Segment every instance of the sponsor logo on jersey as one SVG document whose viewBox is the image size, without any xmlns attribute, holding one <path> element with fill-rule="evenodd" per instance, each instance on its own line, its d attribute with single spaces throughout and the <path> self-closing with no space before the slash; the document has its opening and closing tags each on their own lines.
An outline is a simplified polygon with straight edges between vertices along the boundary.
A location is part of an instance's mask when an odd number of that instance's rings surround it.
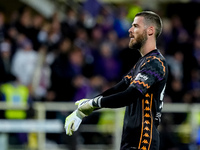
<svg viewBox="0 0 200 150">
<path fill-rule="evenodd" d="M 145 75 L 143 75 L 140 73 L 139 72 L 135 79 L 136 80 L 142 81 L 143 82 L 147 80 L 149 78 Z"/>
</svg>

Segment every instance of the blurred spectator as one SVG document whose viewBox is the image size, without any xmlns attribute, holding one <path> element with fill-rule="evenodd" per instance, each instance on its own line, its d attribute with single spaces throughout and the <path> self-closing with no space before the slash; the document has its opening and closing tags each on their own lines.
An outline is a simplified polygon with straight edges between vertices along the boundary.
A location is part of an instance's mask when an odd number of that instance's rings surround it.
<svg viewBox="0 0 200 150">
<path fill-rule="evenodd" d="M 110 44 L 109 44 L 105 42 L 105 43 L 102 44 L 100 48 L 100 52 L 99 56 L 96 61 L 95 66 L 95 73 L 102 76 L 106 78 L 106 80 L 110 81 L 117 81 L 118 78 L 119 80 L 120 70 L 121 68 L 119 60 L 117 60 L 113 53 L 114 53 L 112 48 L 111 48 Z"/>
<path fill-rule="evenodd" d="M 167 57 L 166 55 L 166 59 L 168 63 L 170 71 L 173 77 L 173 78 L 181 80 L 183 80 L 183 61 L 184 57 L 182 52 L 178 51 L 176 52 L 175 52 L 173 56 L 168 55 Z"/>
<path fill-rule="evenodd" d="M 115 43 L 118 43 L 118 39 L 119 39 L 116 31 L 114 30 L 110 30 L 107 34 L 106 38 L 103 40 L 106 42 L 108 42 L 111 47 L 112 50 L 113 48 L 113 53 L 116 54 L 118 53 L 118 45 Z"/>
<path fill-rule="evenodd" d="M 86 10 L 81 10 L 83 9 L 79 10 L 78 14 L 79 13 L 80 14 L 76 17 L 78 17 L 77 23 L 77 27 L 84 28 L 88 30 L 88 31 L 92 30 L 95 26 L 96 25 L 96 21 L 95 19 L 97 18 L 93 18 L 91 14 Z"/>
<path fill-rule="evenodd" d="M 94 77 L 90 78 L 90 84 L 91 90 L 89 94 L 88 93 L 88 97 L 93 97 L 100 93 L 101 92 L 102 92 L 106 90 L 110 87 L 114 85 L 109 85 L 107 82 L 107 81 L 104 77 L 100 76 L 96 75 L 98 76 L 92 76 Z"/>
<path fill-rule="evenodd" d="M 7 40 L 3 41 L 4 42 L 0 43 L 0 68 L 1 72 L 0 85 L 1 83 L 5 83 L 9 81 L 10 81 L 11 69 L 11 45 L 9 41 L 8 40 L 6 41 Z"/>
<path fill-rule="evenodd" d="M 15 76 L 11 75 L 11 77 L 10 75 L 11 81 L 3 84 L 0 86 L 1 100 L 6 102 L 8 105 L 9 106 L 27 106 L 32 103 L 32 100 L 30 96 L 29 89 L 20 82 Z M 26 114 L 28 113 L 24 110 L 6 110 L 5 113 L 5 118 L 8 119 L 22 119 L 29 118 L 31 114 Z"/>
<path fill-rule="evenodd" d="M 168 18 L 163 18 L 163 29 L 162 33 L 158 39 L 158 41 L 159 45 L 163 46 L 166 54 L 167 54 L 171 53 L 170 47 L 171 49 L 170 45 L 173 39 L 172 30 L 172 23 L 170 19 Z"/>
<path fill-rule="evenodd" d="M 70 54 L 71 49 L 72 51 L 72 42 L 71 40 L 66 38 L 60 43 L 58 51 L 59 52 L 57 57 L 55 59 L 51 65 L 51 86 L 50 91 L 53 92 L 51 95 L 54 95 L 56 101 L 71 101 L 74 94 L 74 89 L 72 86 L 72 78 L 73 78 L 75 74 L 73 69 L 71 65 L 69 60 Z"/>
<path fill-rule="evenodd" d="M 186 40 L 186 39 L 188 35 L 187 36 L 187 31 L 184 27 L 182 23 L 181 18 L 177 15 L 173 15 L 171 19 L 172 23 L 172 31 L 173 37 L 175 41 L 175 42 L 180 43 Z"/>
<path fill-rule="evenodd" d="M 74 41 L 74 45 L 80 48 L 81 50 L 82 48 L 82 50 L 86 57 L 87 57 L 87 53 L 89 55 L 90 53 L 90 49 L 87 43 L 89 39 L 87 31 L 83 28 L 77 28 L 76 33 L 76 39 Z"/>
<path fill-rule="evenodd" d="M 171 84 L 169 85 L 170 87 L 168 91 L 166 91 L 169 96 L 170 94 L 171 102 L 174 103 L 183 103 L 184 101 L 183 102 L 184 93 L 185 91 L 181 80 L 179 79 L 172 79 Z M 173 124 L 180 124 L 185 120 L 186 116 L 186 114 L 184 113 L 174 113 L 173 116 Z"/>
<path fill-rule="evenodd" d="M 96 26 L 92 29 L 91 34 L 91 40 L 89 44 L 90 44 L 90 46 L 93 51 L 97 51 L 97 50 L 100 46 L 102 44 L 104 35 L 103 36 L 102 30 L 100 26 Z"/>
<path fill-rule="evenodd" d="M 46 43 L 48 46 L 50 51 L 57 49 L 58 46 L 60 41 L 62 38 L 61 30 L 61 26 L 59 20 L 56 19 L 52 20 L 52 21 L 50 25 L 50 28 L 48 34 L 47 43 Z"/>
<path fill-rule="evenodd" d="M 89 84 L 89 80 L 83 76 L 81 75 L 79 75 L 77 76 L 73 79 L 73 86 L 74 86 L 76 91 L 74 96 L 73 99 L 75 102 L 77 99 L 81 99 L 85 97 L 88 97 L 89 92 L 90 94 L 91 88 Z"/>
<path fill-rule="evenodd" d="M 102 6 L 101 7 L 101 3 L 97 0 L 88 0 L 84 3 L 83 8 L 83 9 L 89 13 L 92 17 L 96 18 L 98 15 Z"/>
<path fill-rule="evenodd" d="M 107 5 L 105 4 L 102 8 L 101 6 L 101 10 L 97 18 L 97 25 L 99 25 L 101 27 L 103 34 L 106 34 L 108 31 L 113 29 L 114 19 L 115 21 L 114 14 L 111 4 L 110 6 L 109 4 Z"/>
<path fill-rule="evenodd" d="M 86 29 L 82 28 L 78 28 L 76 32 L 76 36 L 77 35 L 75 40 L 74 41 L 74 45 L 79 48 L 80 48 L 83 54 L 84 58 L 83 58 L 84 63 L 82 72 L 84 76 L 89 77 L 90 77 L 95 74 L 94 73 L 93 69 L 94 65 L 93 65 L 95 57 L 94 54 L 94 50 L 92 50 L 92 46 L 91 48 L 89 44 L 88 45 L 89 41 L 89 36 Z"/>
<path fill-rule="evenodd" d="M 49 31 L 50 31 L 50 24 L 46 22 L 46 23 L 43 24 L 38 33 L 37 37 L 37 41 L 41 44 L 47 44 Z"/>
<path fill-rule="evenodd" d="M 184 102 L 182 100 L 184 92 L 184 90 L 181 80 L 179 79 L 173 78 L 175 79 L 172 79 L 171 83 L 170 88 L 167 92 L 168 96 L 169 94 L 172 100 L 172 102 L 176 103 L 180 103 Z"/>
<path fill-rule="evenodd" d="M 81 99 L 85 97 L 91 98 L 97 95 L 98 93 L 103 91 L 106 86 L 106 82 L 105 78 L 104 78 L 101 76 L 94 76 L 89 79 L 84 77 L 85 76 L 78 75 L 80 76 L 75 77 L 73 81 L 73 84 L 76 89 L 76 92 L 74 97 L 73 100 Z"/>
<path fill-rule="evenodd" d="M 2 42 L 4 40 L 6 32 L 5 19 L 4 13 L 2 12 L 0 12 L 0 42 Z"/>
<path fill-rule="evenodd" d="M 61 22 L 61 30 L 63 35 L 71 39 L 72 41 L 75 37 L 76 39 L 75 33 L 77 25 L 77 15 L 76 11 L 72 8 L 67 8 L 64 19 Z"/>
<path fill-rule="evenodd" d="M 70 53 L 69 58 L 69 62 L 72 73 L 71 71 L 72 75 L 72 77 L 76 77 L 75 76 L 83 74 L 83 69 L 82 71 L 84 64 L 84 57 L 83 53 L 81 49 L 77 47 L 74 47 Z"/>
<path fill-rule="evenodd" d="M 20 11 L 18 10 L 12 10 L 12 12 L 11 12 L 8 24 L 9 27 L 14 27 L 15 28 L 18 21 L 20 15 Z"/>
<path fill-rule="evenodd" d="M 198 66 L 200 66 L 200 35 L 196 36 L 194 40 L 193 49 L 192 54 L 193 52 L 193 57 L 194 57 L 196 61 Z"/>
<path fill-rule="evenodd" d="M 34 115 L 30 105 L 32 103 L 28 88 L 22 84 L 20 82 L 16 77 L 12 76 L 12 78 L 11 82 L 9 82 L 5 83 L 0 86 L 1 100 L 6 102 L 7 105 L 12 107 L 17 106 L 23 106 L 27 107 L 30 106 L 28 111 L 24 110 L 9 109 L 5 110 L 5 111 L 4 115 L 5 119 L 21 119 L 32 118 Z M 22 144 L 27 144 L 28 141 L 26 133 L 11 133 L 13 134 L 9 134 L 9 144 L 13 145 Z"/>
<path fill-rule="evenodd" d="M 195 103 L 200 102 L 200 91 L 199 93 L 200 89 L 200 70 L 198 69 L 193 69 L 191 72 L 191 79 L 189 83 L 188 84 L 187 89 L 190 93 L 192 96 L 192 102 Z"/>
<path fill-rule="evenodd" d="M 18 32 L 21 32 L 19 33 L 23 34 L 29 38 L 31 38 L 31 34 L 32 34 L 30 29 L 32 25 L 32 19 L 31 21 L 32 16 L 30 8 L 26 7 L 24 8 L 23 8 L 19 17 L 15 25 L 16 28 Z"/>
<path fill-rule="evenodd" d="M 127 12 L 125 8 L 121 8 L 117 11 L 118 13 L 118 14 L 114 22 L 114 30 L 116 31 L 119 38 L 128 37 L 129 33 L 127 31 L 129 30 L 131 22 L 129 22 L 129 20 L 125 17 L 127 16 Z"/>
<path fill-rule="evenodd" d="M 171 31 L 172 36 L 170 37 L 172 37 L 171 41 L 167 47 L 169 49 L 165 50 L 167 51 L 167 54 L 174 55 L 172 54 L 176 52 L 176 51 L 180 51 L 185 54 L 187 55 L 192 53 L 191 52 L 189 49 L 191 49 L 191 42 L 190 38 L 191 39 L 188 32 L 183 25 L 180 16 L 176 15 L 173 15 L 171 18 L 171 24 L 169 28 L 171 28 L 172 32 Z"/>
<path fill-rule="evenodd" d="M 38 35 L 40 31 L 42 26 L 43 26 L 44 20 L 44 18 L 40 15 L 35 15 L 33 18 L 32 23 L 32 27 L 31 25 L 30 30 L 31 36 L 29 37 L 33 44 L 33 48 L 34 50 L 38 50 L 40 46 L 40 44 L 38 40 Z"/>
<path fill-rule="evenodd" d="M 9 27 L 7 31 L 7 38 L 9 39 L 11 46 L 10 44 L 11 48 L 11 56 L 12 58 L 15 53 L 17 49 L 17 45 L 18 37 L 19 33 L 15 27 Z"/>
<path fill-rule="evenodd" d="M 27 86 L 30 86 L 31 82 L 32 82 L 33 74 L 35 70 L 36 64 L 38 59 L 38 55 L 36 51 L 33 50 L 31 41 L 27 39 L 27 38 L 22 35 L 21 39 L 20 37 L 19 39 L 19 43 L 20 47 L 19 48 L 16 52 L 13 57 L 13 61 L 12 63 L 11 70 L 13 74 L 14 75 L 18 78 L 21 83 Z"/>
</svg>

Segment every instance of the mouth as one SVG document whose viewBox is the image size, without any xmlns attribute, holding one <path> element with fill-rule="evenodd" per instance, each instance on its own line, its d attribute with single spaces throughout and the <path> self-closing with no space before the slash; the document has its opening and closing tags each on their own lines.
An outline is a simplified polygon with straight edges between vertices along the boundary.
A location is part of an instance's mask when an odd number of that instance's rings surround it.
<svg viewBox="0 0 200 150">
<path fill-rule="evenodd" d="M 133 35 L 129 35 L 129 38 L 134 39 L 134 36 Z"/>
<path fill-rule="evenodd" d="M 132 36 L 131 38 L 130 36 L 130 40 L 133 40 L 136 39 Z"/>
</svg>

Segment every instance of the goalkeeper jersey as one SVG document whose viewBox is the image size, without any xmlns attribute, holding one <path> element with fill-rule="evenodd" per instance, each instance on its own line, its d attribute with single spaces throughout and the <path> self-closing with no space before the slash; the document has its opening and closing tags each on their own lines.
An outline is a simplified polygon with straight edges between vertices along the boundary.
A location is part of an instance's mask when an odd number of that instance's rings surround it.
<svg viewBox="0 0 200 150">
<path fill-rule="evenodd" d="M 127 75 L 123 79 L 128 86 L 138 90 L 138 91 L 143 95 L 135 98 L 133 95 L 130 99 L 134 102 L 127 106 L 126 107 L 123 130 L 121 146 L 121 150 L 130 150 L 134 149 L 145 150 L 159 150 L 159 134 L 157 130 L 157 127 L 160 121 L 161 117 L 161 112 L 163 105 L 163 100 L 164 94 L 168 73 L 166 62 L 164 58 L 158 49 L 155 49 L 139 59 L 139 60 Z"/>
<path fill-rule="evenodd" d="M 135 65 L 130 71 L 118 84 L 102 93 L 103 98 L 101 100 L 101 108 L 117 108 L 126 106 L 123 129 L 121 146 L 121 150 L 159 150 L 159 134 L 157 130 L 157 126 L 161 120 L 161 112 L 163 105 L 163 100 L 167 79 L 168 74 L 168 70 L 167 65 L 165 59 L 157 48 L 139 59 Z"/>
</svg>

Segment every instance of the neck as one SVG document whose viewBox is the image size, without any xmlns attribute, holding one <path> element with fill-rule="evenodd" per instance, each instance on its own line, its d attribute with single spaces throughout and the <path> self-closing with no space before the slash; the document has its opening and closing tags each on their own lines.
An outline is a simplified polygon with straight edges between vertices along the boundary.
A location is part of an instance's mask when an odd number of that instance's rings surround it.
<svg viewBox="0 0 200 150">
<path fill-rule="evenodd" d="M 143 56 L 155 49 L 156 49 L 156 41 L 152 39 L 153 40 L 147 40 L 145 44 L 141 47 L 139 51 L 140 51 L 141 55 Z"/>
</svg>

